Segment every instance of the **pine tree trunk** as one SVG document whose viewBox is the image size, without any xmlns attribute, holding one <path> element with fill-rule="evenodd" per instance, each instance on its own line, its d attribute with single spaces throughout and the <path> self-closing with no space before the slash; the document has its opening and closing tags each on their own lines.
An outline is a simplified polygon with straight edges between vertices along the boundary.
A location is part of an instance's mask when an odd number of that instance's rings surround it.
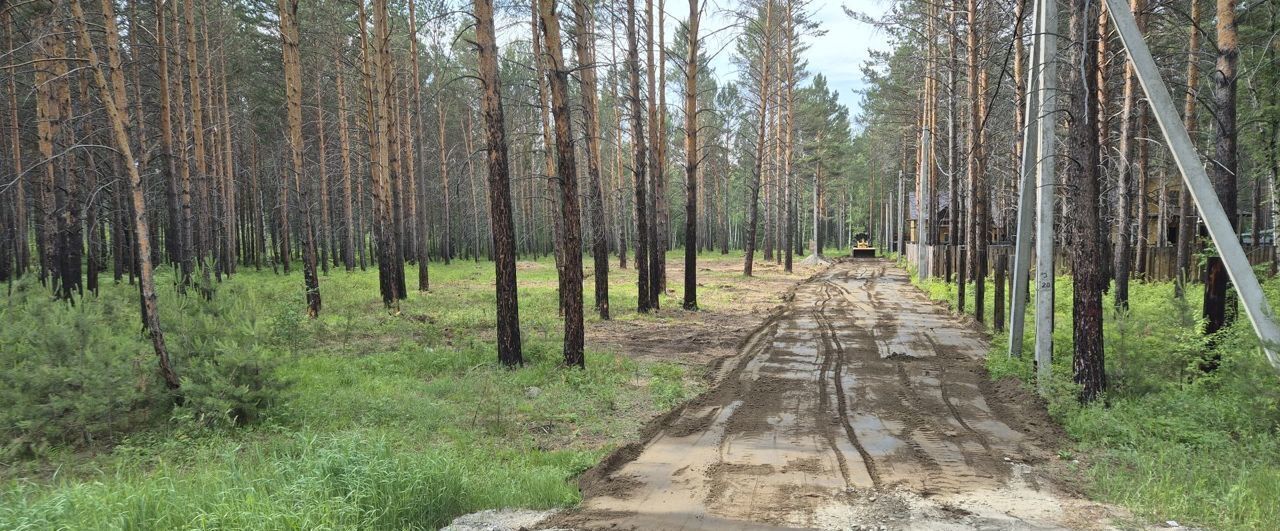
<svg viewBox="0 0 1280 531">
<path fill-rule="evenodd" d="M 522 361 L 517 295 L 515 256 L 515 233 L 512 219 L 509 170 L 503 108 L 498 70 L 498 53 L 494 27 L 492 0 L 473 0 L 476 19 L 476 46 L 478 50 L 478 66 L 482 87 L 482 111 L 486 125 L 491 217 L 495 260 L 497 319 L 497 347 L 500 362 L 509 367 L 521 365 Z"/>
<path fill-rule="evenodd" d="M 418 291 L 430 291 L 429 263 L 430 259 L 428 225 L 427 226 L 428 211 L 425 199 L 426 179 L 422 172 L 416 172 L 412 177 L 416 184 L 414 196 L 416 209 L 414 213 L 416 221 L 414 228 L 415 257 L 419 267 L 418 282 Z M 423 136 L 425 132 L 422 109 L 421 85 L 423 81 L 421 74 L 418 44 L 418 26 L 416 16 L 416 0 L 409 0 L 411 58 L 412 56 L 413 80 L 412 122 L 414 133 L 412 139 L 417 149 L 416 156 L 417 164 L 425 169 L 426 159 L 422 151 L 424 145 Z M 441 148 L 443 154 L 443 144 Z"/>
<path fill-rule="evenodd" d="M 1148 196 L 1150 192 L 1149 187 L 1149 150 L 1150 142 L 1141 140 L 1136 147 L 1136 213 L 1135 258 L 1133 275 L 1141 279 L 1145 278 L 1147 265 L 1149 235 L 1148 219 L 1149 215 Z M 1138 138 L 1143 139 L 1149 138 L 1149 118 L 1148 113 L 1142 112 L 1139 119 Z"/>
<path fill-rule="evenodd" d="M 562 50 L 560 30 L 554 0 L 538 0 L 538 6 L 547 58 L 548 83 L 551 94 L 551 109 L 555 122 L 557 162 L 557 178 L 560 194 L 560 212 L 563 222 L 563 291 L 565 327 L 563 349 L 564 363 L 568 366 L 584 367 L 583 285 L 581 221 L 578 199 L 577 173 L 568 86 L 569 72 Z"/>
<path fill-rule="evenodd" d="M 1100 153 L 1098 141 L 1097 101 L 1095 97 L 1098 80 L 1095 74 L 1097 67 L 1097 3 L 1086 0 L 1072 0 L 1068 36 L 1082 36 L 1086 40 L 1070 47 L 1066 65 L 1080 65 L 1080 68 L 1067 68 L 1063 88 L 1068 100 L 1063 109 L 1084 109 L 1084 113 L 1067 113 L 1069 162 L 1063 180 L 1075 185 L 1069 188 L 1069 209 L 1072 214 L 1068 225 L 1074 227 L 1071 254 L 1073 276 L 1073 371 L 1075 383 L 1081 386 L 1079 398 L 1084 403 L 1099 397 L 1106 387 L 1104 366 L 1102 292 L 1105 280 L 1100 262 L 1102 233 L 1100 229 L 1099 196 Z"/>
<path fill-rule="evenodd" d="M 662 241 L 660 230 L 660 181 L 665 178 L 663 163 L 659 158 L 660 143 L 659 122 L 660 105 L 657 83 L 657 74 L 658 66 L 655 60 L 654 47 L 659 44 L 654 41 L 654 28 L 657 23 L 653 0 L 646 0 L 646 61 L 648 105 L 647 174 L 646 178 L 649 194 L 645 197 L 647 214 L 649 214 L 647 256 L 649 275 L 649 291 L 644 296 L 648 298 L 648 304 L 655 310 L 659 308 L 663 282 L 662 262 L 665 254 L 666 242 Z"/>
<path fill-rule="evenodd" d="M 1236 25 L 1236 0 L 1217 0 L 1217 65 L 1210 77 L 1213 87 L 1212 96 L 1214 104 L 1214 162 L 1210 167 L 1216 194 L 1234 230 L 1238 232 L 1237 179 L 1237 89 L 1238 37 Z M 1228 307 L 1235 307 L 1229 295 L 1230 283 L 1225 266 L 1220 257 L 1209 257 L 1206 266 L 1206 277 L 1203 308 L 1206 334 L 1211 334 L 1225 327 L 1229 322 Z"/>
<path fill-rule="evenodd" d="M 697 218 L 697 199 L 699 159 L 697 106 L 699 46 L 699 25 L 700 21 L 699 0 L 689 0 L 688 37 L 688 49 L 685 61 L 685 85 L 684 106 L 686 139 L 685 140 L 686 162 L 685 167 L 686 183 L 685 233 L 684 286 L 683 308 L 687 310 L 697 310 L 697 255 L 698 251 Z M 790 269 L 790 259 L 788 259 L 788 269 Z"/>
<path fill-rule="evenodd" d="M 557 274 L 558 313 L 563 316 L 567 305 L 566 267 L 565 256 L 567 252 L 564 240 L 564 220 L 557 214 L 560 209 L 559 189 L 556 185 L 558 179 L 551 117 L 550 89 L 548 83 L 549 58 L 544 50 L 542 33 L 540 29 L 540 18 L 539 7 L 536 2 L 531 2 L 532 51 L 534 56 L 536 81 L 538 88 L 538 108 L 541 128 L 542 150 L 544 169 L 543 173 L 545 186 L 547 215 L 551 222 L 552 232 L 552 243 Z"/>
<path fill-rule="evenodd" d="M 190 160 L 188 153 L 189 142 L 188 125 L 185 109 L 186 94 L 182 79 L 182 69 L 184 65 L 182 46 L 175 42 L 169 49 L 174 55 L 170 63 L 177 70 L 171 78 L 172 84 L 165 87 L 173 95 L 173 112 L 178 118 L 175 155 L 180 182 L 181 208 L 181 230 L 180 237 L 182 246 L 179 287 L 180 291 L 193 284 L 192 276 L 194 272 L 196 259 L 195 242 L 195 227 Z M 169 34 L 181 39 L 181 23 L 180 2 L 174 1 L 168 4 L 173 6 L 172 17 L 172 30 Z"/>
<path fill-rule="evenodd" d="M 761 184 L 761 174 L 765 150 L 766 131 L 769 108 L 768 102 L 771 95 L 770 70 L 771 62 L 768 36 L 772 25 L 772 2 L 766 4 L 764 25 L 762 70 L 758 86 L 759 106 L 758 110 L 759 120 L 756 135 L 755 155 L 749 187 L 748 215 L 745 240 L 744 275 L 750 277 L 752 273 L 757 236 L 757 227 L 759 219 L 759 199 Z"/>
<path fill-rule="evenodd" d="M 1187 91 L 1184 101 L 1183 120 L 1190 138 L 1195 142 L 1198 128 L 1197 113 L 1197 97 L 1199 81 L 1199 63 L 1201 10 L 1200 6 L 1201 0 L 1191 0 L 1190 15 L 1189 44 L 1187 56 Z M 1185 288 L 1191 269 L 1191 255 L 1193 243 L 1198 237 L 1196 223 L 1190 195 L 1184 185 L 1180 194 L 1177 239 L 1175 289 L 1175 297 L 1184 298 Z"/>
<path fill-rule="evenodd" d="M 577 62 L 580 68 L 582 104 L 585 133 L 588 182 L 588 200 L 591 228 L 595 297 L 595 308 L 602 320 L 610 319 L 608 284 L 608 246 L 600 168 L 599 124 L 593 22 L 591 3 L 587 0 L 574 0 L 575 33 Z"/>
<path fill-rule="evenodd" d="M 42 212 L 40 230 L 41 282 L 49 281 L 55 298 L 69 300 L 78 289 L 80 280 L 79 237 L 69 243 L 68 239 L 77 223 L 74 203 L 75 184 L 67 159 L 54 159 L 54 154 L 59 154 L 70 147 L 70 133 L 67 121 L 70 117 L 71 105 L 67 58 L 69 53 L 66 37 L 60 30 L 54 14 L 44 14 L 36 26 L 43 42 L 36 49 L 36 60 L 40 61 L 35 78 L 38 145 L 44 169 L 36 212 Z"/>
<path fill-rule="evenodd" d="M 309 185 L 304 181 L 302 125 L 302 81 L 297 14 L 299 0 L 279 0 L 280 28 L 282 42 L 288 125 L 288 141 L 290 152 L 292 177 L 301 210 L 302 226 L 302 235 L 304 243 L 304 285 L 307 303 L 307 313 L 310 318 L 316 318 L 322 308 L 317 273 L 317 252 L 308 196 Z"/>
<path fill-rule="evenodd" d="M 211 288 L 208 283 L 209 270 L 205 260 L 207 256 L 209 242 L 206 235 L 209 228 L 208 181 L 209 175 L 206 154 L 203 95 L 199 63 L 197 55 L 196 26 L 194 0 L 184 0 L 186 35 L 186 56 L 190 94 L 191 126 L 193 157 L 195 164 L 193 179 L 194 190 L 193 197 L 194 223 L 193 227 L 194 247 L 196 263 L 201 268 L 205 283 L 201 286 L 201 293 L 207 298 L 211 296 Z M 286 261 L 286 274 L 289 266 Z"/>
<path fill-rule="evenodd" d="M 960 252 L 963 236 L 960 225 L 960 218 L 962 206 L 960 173 L 956 158 L 957 146 L 959 142 L 957 131 L 958 108 L 956 84 L 956 75 L 959 59 L 958 17 L 960 0 L 954 0 L 949 16 L 947 85 L 954 88 L 947 91 L 948 95 L 947 168 L 949 176 L 948 225 L 948 245 L 945 263 L 945 279 L 948 283 L 952 282 L 954 273 L 959 295 L 959 308 L 963 309 L 965 282 L 964 273 L 958 265 L 962 263 Z"/>
<path fill-rule="evenodd" d="M 112 128 L 113 139 L 128 176 L 126 182 L 131 202 L 137 256 L 140 263 L 141 278 L 139 282 L 142 320 L 153 345 L 157 358 L 160 375 L 168 388 L 176 394 L 181 384 L 171 365 L 159 317 L 151 257 L 150 234 L 141 176 L 133 156 L 124 116 L 119 112 L 118 108 L 127 108 L 127 101 L 115 101 L 115 94 L 126 94 L 122 81 L 113 88 L 108 86 L 107 76 L 103 73 L 88 30 L 88 26 L 79 0 L 71 0 L 71 8 L 79 39 L 91 66 L 92 74 Z M 113 72 L 120 71 L 117 40 L 115 47 L 115 58 L 109 65 Z M 110 11 L 109 0 L 103 0 L 104 10 Z M 109 30 L 109 39 L 115 31 Z"/>
<path fill-rule="evenodd" d="M 446 123 L 445 110 L 443 106 L 443 91 L 437 95 L 436 109 L 437 115 L 439 155 L 439 170 L 441 178 L 441 202 L 443 227 L 440 234 L 441 238 L 441 257 L 446 265 L 450 264 L 452 257 L 452 216 L 450 192 L 449 160 L 446 139 Z M 429 278 L 426 286 L 429 291 Z M 422 281 L 420 277 L 420 289 Z"/>
<path fill-rule="evenodd" d="M 638 312 L 646 313 L 654 309 L 650 296 L 651 286 L 649 254 L 650 236 L 646 188 L 648 151 L 645 140 L 645 126 L 640 89 L 640 80 L 635 5 L 635 0 L 627 0 L 627 31 L 628 47 L 627 68 L 629 72 L 629 94 L 631 113 L 631 129 L 633 152 L 633 170 L 635 193 L 635 213 L 637 226 L 635 256 L 635 262 L 638 275 Z"/>
<path fill-rule="evenodd" d="M 667 196 L 668 177 L 666 172 L 668 143 L 667 132 L 666 81 L 665 12 L 665 0 L 658 0 L 657 20 L 658 38 L 656 43 L 658 57 L 656 63 L 650 65 L 651 71 L 657 69 L 656 97 L 651 94 L 651 98 L 656 99 L 656 122 L 651 130 L 651 135 L 656 133 L 653 149 L 655 159 L 650 166 L 653 179 L 652 193 L 654 204 L 654 244 L 651 248 L 653 263 L 651 267 L 651 277 L 657 281 L 651 283 L 654 308 L 659 307 L 660 295 L 666 292 L 667 281 L 665 256 L 670 244 L 669 204 Z"/>
<path fill-rule="evenodd" d="M 342 204 L 344 224 L 344 236 L 342 248 L 342 258 L 345 269 L 349 272 L 353 271 L 355 267 L 354 252 L 356 245 L 356 236 L 353 206 L 352 185 L 352 167 L 350 137 L 348 126 L 348 118 L 347 99 L 343 66 L 340 59 L 335 59 L 337 90 L 338 123 L 340 147 L 342 163 L 342 189 L 343 199 Z"/>
<path fill-rule="evenodd" d="M 1133 216 L 1136 170 L 1135 145 L 1139 117 L 1143 112 L 1139 109 L 1137 80 L 1131 64 L 1126 62 L 1125 67 L 1120 138 L 1119 148 L 1120 158 L 1119 178 L 1115 217 L 1116 237 L 1114 244 L 1114 266 L 1115 285 L 1113 294 L 1115 307 L 1119 310 L 1126 310 L 1128 306 L 1129 291 L 1128 287 L 1131 274 L 1134 249 L 1133 242 Z M 1143 0 L 1130 0 L 1130 8 L 1136 13 L 1141 14 L 1143 7 Z M 1140 14 L 1137 19 L 1141 32 L 1144 18 Z"/>
<path fill-rule="evenodd" d="M 219 56 L 221 85 L 222 133 L 222 147 L 224 174 L 223 181 L 224 222 L 222 226 L 225 234 L 223 247 L 225 271 L 228 275 L 236 273 L 237 261 L 236 250 L 238 243 L 236 224 L 237 197 L 236 178 L 233 155 L 231 113 L 227 83 L 226 62 L 226 47 L 221 47 Z"/>
<path fill-rule="evenodd" d="M 787 64 L 785 84 L 785 104 L 783 173 L 785 190 L 784 269 L 787 273 L 793 272 L 793 252 L 796 248 L 795 235 L 796 207 L 793 187 L 792 162 L 794 150 L 794 108 L 796 76 L 796 39 L 793 2 L 788 0 L 787 5 L 786 45 L 787 49 Z"/>
<path fill-rule="evenodd" d="M 373 215 L 371 222 L 374 229 L 381 295 L 384 305 L 394 313 L 399 313 L 399 301 L 402 297 L 399 290 L 403 273 L 403 262 L 397 262 L 397 239 L 391 195 L 390 171 L 390 97 L 392 92 L 390 74 L 389 32 L 386 0 L 374 0 L 374 43 L 367 43 L 368 35 L 361 29 L 362 49 L 364 53 L 364 73 L 368 104 L 368 131 L 370 138 L 370 172 L 372 177 Z M 367 27 L 367 15 L 362 1 L 360 9 L 361 28 Z"/>
<path fill-rule="evenodd" d="M 332 225 L 329 204 L 329 184 L 327 146 L 324 104 L 322 94 L 319 88 L 325 86 L 323 73 L 321 69 L 316 75 L 316 128 L 317 164 L 319 172 L 319 182 L 320 226 L 317 232 L 321 233 L 318 238 L 319 255 L 318 260 L 322 273 L 328 276 L 328 264 L 331 240 L 330 233 Z"/>
</svg>

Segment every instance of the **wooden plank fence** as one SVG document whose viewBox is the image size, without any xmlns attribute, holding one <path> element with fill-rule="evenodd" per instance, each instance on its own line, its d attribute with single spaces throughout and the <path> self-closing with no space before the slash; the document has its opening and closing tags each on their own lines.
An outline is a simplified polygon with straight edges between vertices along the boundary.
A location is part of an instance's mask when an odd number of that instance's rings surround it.
<svg viewBox="0 0 1280 531">
<path fill-rule="evenodd" d="M 1145 271 L 1134 271 L 1134 277 L 1155 281 L 1167 281 L 1175 279 L 1176 267 L 1176 248 L 1171 246 L 1147 246 L 1140 251 L 1146 253 Z M 953 260 L 956 250 L 963 251 L 964 246 L 936 245 L 923 247 L 930 261 L 933 275 L 940 278 L 946 270 L 946 260 Z M 1245 245 L 1244 249 L 1251 265 L 1267 264 L 1272 258 L 1274 251 L 1273 245 Z M 998 254 L 1007 255 L 1007 267 L 1012 268 L 1014 247 L 1010 244 L 993 244 L 988 247 L 988 272 L 994 272 Z M 1068 250 L 1059 248 L 1055 254 L 1055 265 L 1059 274 L 1066 274 L 1070 272 L 1070 266 Z M 1199 279 L 1203 273 L 1200 256 L 1193 254 L 1191 267 L 1193 279 Z M 909 243 L 906 248 L 908 263 L 916 264 L 917 246 Z"/>
</svg>

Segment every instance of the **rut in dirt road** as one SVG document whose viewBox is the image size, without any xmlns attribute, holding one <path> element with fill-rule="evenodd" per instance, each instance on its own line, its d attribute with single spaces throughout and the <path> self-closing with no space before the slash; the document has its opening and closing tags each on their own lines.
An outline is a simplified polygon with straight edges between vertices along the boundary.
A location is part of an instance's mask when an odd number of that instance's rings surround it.
<svg viewBox="0 0 1280 531">
<path fill-rule="evenodd" d="M 882 260 L 843 261 L 799 286 L 789 307 L 754 331 L 717 385 L 674 418 L 638 451 L 612 459 L 584 479 L 584 502 L 579 510 L 555 518 L 546 525 L 577 528 L 694 529 L 849 528 L 855 526 L 921 529 L 1044 529 L 1099 526 L 1105 509 L 1059 492 L 1052 478 L 1050 449 L 1060 434 L 1037 403 L 1015 386 L 996 386 L 988 381 L 981 360 L 990 347 L 984 336 L 932 303 L 909 282 L 905 272 Z"/>
</svg>

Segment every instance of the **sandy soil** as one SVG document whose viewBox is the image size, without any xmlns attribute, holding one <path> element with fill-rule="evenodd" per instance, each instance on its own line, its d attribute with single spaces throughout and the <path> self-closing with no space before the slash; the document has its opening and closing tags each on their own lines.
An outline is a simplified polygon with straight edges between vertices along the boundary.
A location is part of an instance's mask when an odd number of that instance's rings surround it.
<svg viewBox="0 0 1280 531">
<path fill-rule="evenodd" d="M 642 360 L 672 362 L 699 368 L 720 366 L 720 362 L 737 354 L 739 345 L 769 315 L 782 311 L 798 283 L 822 270 L 826 266 L 794 264 L 793 273 L 788 274 L 777 264 L 757 262 L 754 277 L 746 278 L 741 275 L 742 265 L 739 260 L 715 260 L 703 260 L 698 271 L 700 312 L 688 312 L 681 309 L 678 302 L 683 293 L 683 262 L 675 260 L 667 260 L 667 275 L 670 280 L 663 308 L 643 318 L 591 322 L 587 328 L 585 341 L 594 348 L 600 348 Z"/>
<path fill-rule="evenodd" d="M 703 396 L 651 424 L 644 443 L 624 447 L 581 478 L 585 501 L 579 509 L 554 515 L 539 528 L 607 529 L 1082 529 L 1106 527 L 1112 510 L 1073 494 L 1053 450 L 1064 436 L 1045 414 L 1042 403 L 1015 386 L 989 383 L 981 359 L 990 346 L 983 334 L 955 319 L 909 284 L 906 273 L 881 260 L 858 260 L 839 263 L 799 285 L 781 308 L 771 312 L 766 289 L 786 290 L 785 284 L 759 287 L 761 299 L 737 316 L 705 315 L 698 324 L 674 322 L 643 356 L 717 365 L 717 383 Z M 632 333 L 620 322 L 588 339 L 640 345 L 656 335 L 649 322 Z M 670 334 L 687 334 L 689 345 L 678 352 L 662 352 L 672 344 Z"/>
</svg>

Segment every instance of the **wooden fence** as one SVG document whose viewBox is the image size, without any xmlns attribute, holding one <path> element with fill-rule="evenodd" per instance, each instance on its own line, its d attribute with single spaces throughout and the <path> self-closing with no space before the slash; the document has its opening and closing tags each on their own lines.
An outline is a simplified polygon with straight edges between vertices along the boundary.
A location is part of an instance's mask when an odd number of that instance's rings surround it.
<svg viewBox="0 0 1280 531">
<path fill-rule="evenodd" d="M 1140 251 L 1146 253 L 1145 267 L 1143 271 L 1133 271 L 1134 277 L 1157 281 L 1167 281 L 1175 278 L 1176 268 L 1176 248 L 1171 246 L 1147 246 Z M 923 247 L 931 266 L 931 270 L 934 276 L 942 276 L 946 270 L 947 260 L 955 260 L 956 250 L 963 252 L 965 246 L 935 245 Z M 1270 245 L 1247 245 L 1243 247 L 1251 265 L 1267 264 L 1272 258 L 1275 249 Z M 998 257 L 1001 253 L 1007 257 L 1007 268 L 1013 268 L 1013 246 L 1008 244 L 993 244 L 988 247 L 988 271 L 994 272 Z M 1059 274 L 1070 273 L 1070 261 L 1068 249 L 1058 248 L 1055 254 L 1055 265 Z M 1197 256 L 1192 256 L 1192 279 L 1199 279 L 1202 273 L 1201 259 Z M 906 252 L 908 263 L 917 264 L 917 245 L 908 243 Z M 956 270 L 954 261 L 952 271 Z M 1035 265 L 1033 256 L 1032 268 Z"/>
</svg>

